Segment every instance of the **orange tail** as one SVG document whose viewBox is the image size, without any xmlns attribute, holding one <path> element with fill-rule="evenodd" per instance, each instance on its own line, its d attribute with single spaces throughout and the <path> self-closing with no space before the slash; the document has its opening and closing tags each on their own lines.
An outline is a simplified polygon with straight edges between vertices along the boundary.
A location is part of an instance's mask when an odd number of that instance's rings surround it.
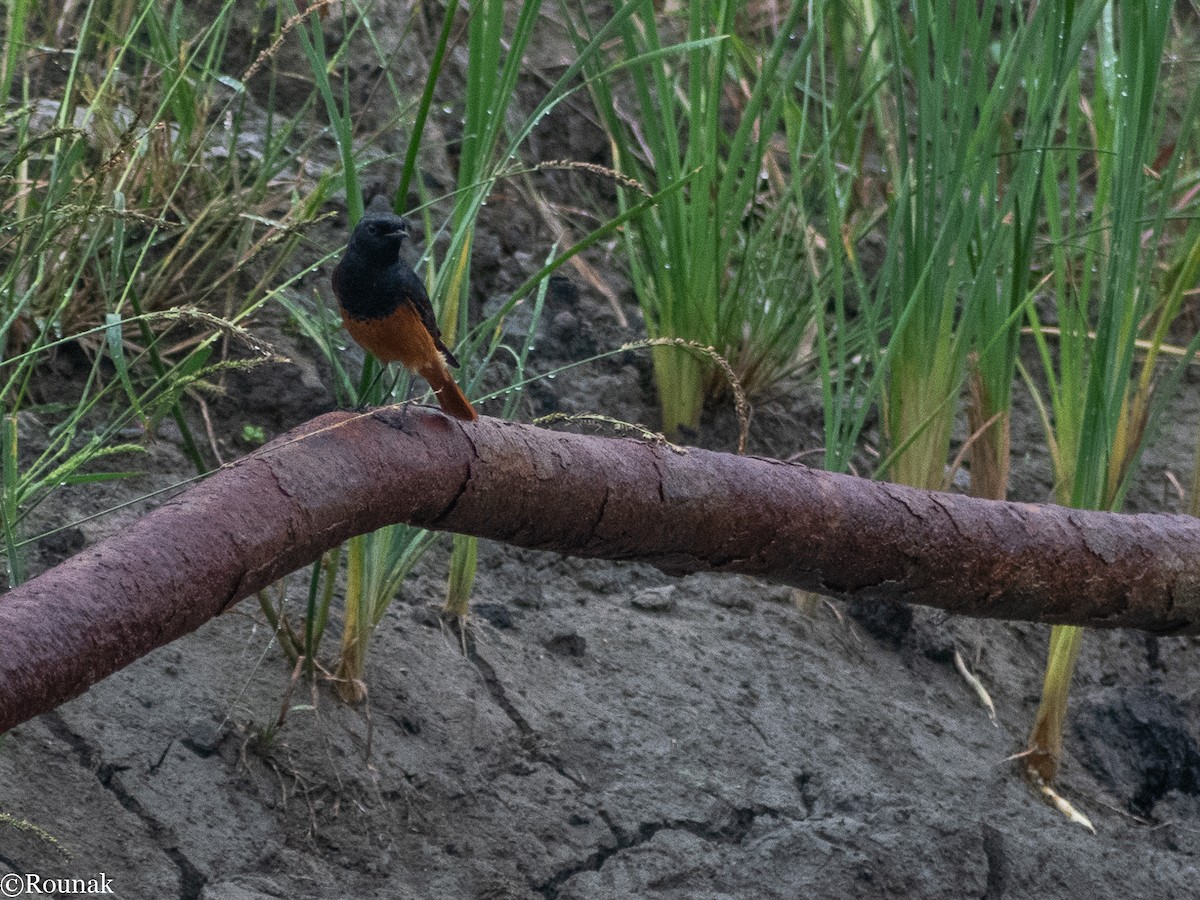
<svg viewBox="0 0 1200 900">
<path fill-rule="evenodd" d="M 452 376 L 446 363 L 439 352 L 436 363 L 429 363 L 418 371 L 429 383 L 433 389 L 443 412 L 464 421 L 474 421 L 478 419 L 477 413 Z"/>
</svg>

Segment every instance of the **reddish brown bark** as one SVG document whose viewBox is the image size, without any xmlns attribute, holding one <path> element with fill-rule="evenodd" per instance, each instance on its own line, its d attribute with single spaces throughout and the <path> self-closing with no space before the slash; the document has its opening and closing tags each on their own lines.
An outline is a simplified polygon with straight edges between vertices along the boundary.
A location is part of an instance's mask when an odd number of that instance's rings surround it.
<svg viewBox="0 0 1200 900">
<path fill-rule="evenodd" d="M 995 502 L 874 482 L 775 461 L 623 440 L 565 434 L 489 419 L 463 424 L 432 411 L 416 409 L 400 427 L 397 411 L 322 416 L 214 475 L 120 533 L 0 598 L 0 732 L 68 699 L 154 648 L 173 640 L 353 535 L 397 522 L 472 534 L 522 546 L 587 557 L 649 562 L 672 574 L 708 571 L 752 574 L 834 596 L 922 603 L 965 615 L 1176 633 L 1200 631 L 1200 521 L 1186 516 L 1105 514 L 1058 507 Z"/>
</svg>

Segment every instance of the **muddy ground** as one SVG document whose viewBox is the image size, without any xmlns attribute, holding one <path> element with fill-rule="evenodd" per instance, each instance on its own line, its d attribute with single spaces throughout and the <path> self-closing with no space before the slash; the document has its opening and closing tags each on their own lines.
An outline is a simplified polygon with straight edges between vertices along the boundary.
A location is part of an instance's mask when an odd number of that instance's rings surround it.
<svg viewBox="0 0 1200 900">
<path fill-rule="evenodd" d="M 110 878 L 116 897 L 239 900 L 262 898 L 550 898 L 1191 897 L 1200 892 L 1200 645 L 1191 638 L 1153 639 L 1132 631 L 1088 634 L 1076 676 L 1061 791 L 1096 823 L 1094 836 L 1042 803 L 1016 774 L 1009 756 L 1021 750 L 1039 697 L 1048 628 L 956 619 L 924 610 L 883 616 L 835 602 L 798 603 L 791 590 L 742 578 L 706 576 L 673 579 L 645 566 L 574 560 L 483 542 L 467 649 L 439 618 L 448 552 L 444 538 L 407 582 L 376 633 L 368 663 L 369 703 L 358 710 L 337 703 L 326 686 L 289 689 L 290 669 L 253 601 L 136 663 L 76 700 L 9 733 L 0 744 L 0 811 L 45 829 L 58 843 L 0 822 L 0 871 L 56 877 Z M 214 412 L 224 453 L 235 457 L 244 423 L 278 433 L 332 407 L 325 364 L 269 315 L 262 326 L 297 363 L 232 376 Z M 535 365 L 544 370 L 641 335 L 620 257 L 602 250 L 591 257 L 621 298 L 628 328 L 589 284 L 554 296 L 538 334 Z M 629 352 L 573 371 L 531 390 L 522 419 L 555 410 L 596 412 L 654 424 L 649 357 Z M 516 192 L 501 193 L 486 209 L 475 256 L 476 304 L 493 302 L 530 272 L 553 239 Z M 1187 481 L 1200 406 L 1194 377 L 1147 457 L 1131 510 L 1178 509 L 1167 472 Z M 819 396 L 800 382 L 757 409 L 750 451 L 784 458 L 820 447 Z M 55 526 L 187 476 L 189 466 L 168 432 L 150 444 L 141 481 L 62 492 L 38 520 Z M 1016 499 L 1045 501 L 1051 491 L 1040 426 L 1023 394 L 1014 431 L 1013 490 Z M 35 567 L 52 565 L 140 513 L 130 508 L 42 541 Z M 594 160 L 603 145 L 580 112 L 574 128 L 534 137 L 530 154 Z M 695 443 L 731 450 L 734 416 L 722 406 L 709 411 Z M 952 661 L 956 647 L 990 691 L 998 713 L 994 723 Z M 604 189 L 563 174 L 544 188 L 552 194 Z M 293 611 L 303 604 L 307 576 L 299 572 L 286 586 Z M 448 161 L 431 159 L 428 178 L 445 178 Z"/>
</svg>

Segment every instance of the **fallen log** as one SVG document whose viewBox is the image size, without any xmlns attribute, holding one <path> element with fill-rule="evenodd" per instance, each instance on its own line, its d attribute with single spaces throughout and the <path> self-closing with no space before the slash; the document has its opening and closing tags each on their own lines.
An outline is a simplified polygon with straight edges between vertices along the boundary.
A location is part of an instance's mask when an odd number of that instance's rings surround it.
<svg viewBox="0 0 1200 900">
<path fill-rule="evenodd" d="M 1132 627 L 1166 635 L 1200 631 L 1200 520 L 1180 515 L 1118 515 L 1043 505 L 995 502 L 865 480 L 772 460 L 672 447 L 661 443 L 560 433 L 493 419 L 464 424 L 422 407 L 407 413 L 390 408 L 362 414 L 334 413 L 317 418 L 221 470 L 121 532 L 0 597 L 0 733 L 85 691 L 91 684 L 184 634 L 354 535 L 401 522 L 577 556 L 647 562 L 673 575 L 707 571 L 755 575 L 835 597 L 923 604 L 963 615 L 1101 627 Z"/>
</svg>

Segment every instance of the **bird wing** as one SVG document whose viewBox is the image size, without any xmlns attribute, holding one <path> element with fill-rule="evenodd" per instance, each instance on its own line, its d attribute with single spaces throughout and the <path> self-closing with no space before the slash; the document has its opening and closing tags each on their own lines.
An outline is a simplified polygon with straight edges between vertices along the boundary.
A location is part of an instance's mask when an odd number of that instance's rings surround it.
<svg viewBox="0 0 1200 900">
<path fill-rule="evenodd" d="M 411 304 L 418 314 L 423 325 L 433 338 L 435 346 L 445 357 L 448 363 L 457 368 L 460 364 L 441 339 L 441 334 L 433 307 L 423 284 L 420 279 L 412 269 L 402 263 L 398 266 L 400 279 L 400 291 L 402 299 Z"/>
</svg>

